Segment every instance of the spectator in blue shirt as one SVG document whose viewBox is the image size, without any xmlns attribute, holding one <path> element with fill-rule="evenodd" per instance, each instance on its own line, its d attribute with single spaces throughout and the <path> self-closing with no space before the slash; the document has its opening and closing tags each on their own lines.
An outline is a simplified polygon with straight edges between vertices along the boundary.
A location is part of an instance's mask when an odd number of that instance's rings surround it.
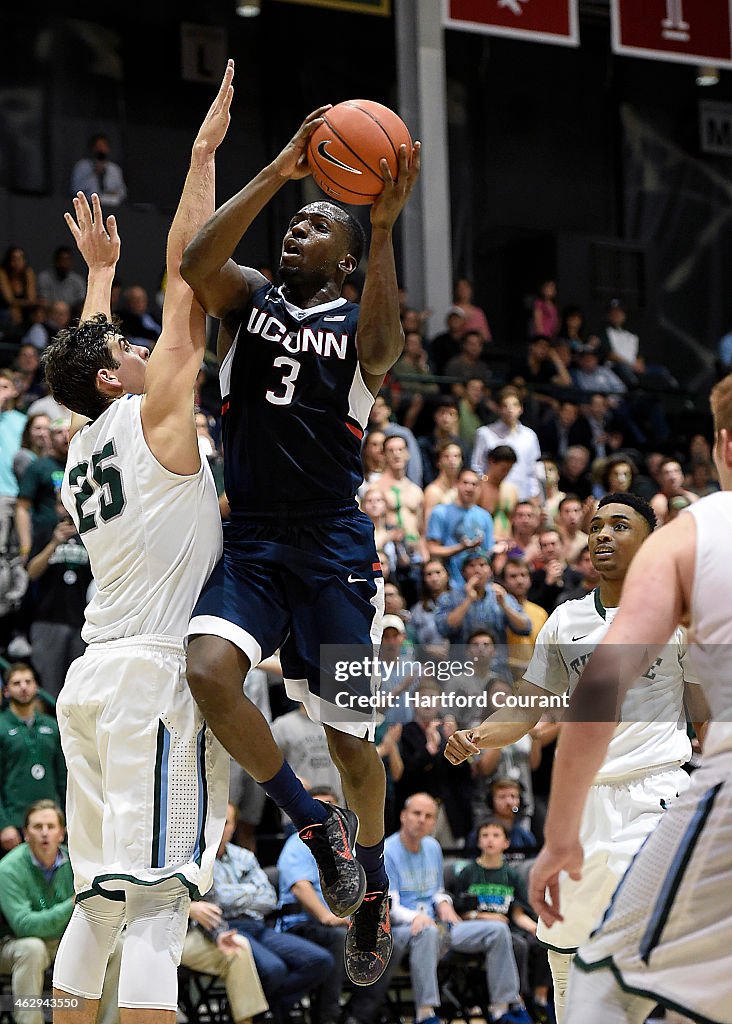
<svg viewBox="0 0 732 1024">
<path fill-rule="evenodd" d="M 333 967 L 318 991 L 311 1007 L 314 1021 L 324 1024 L 337 1021 L 340 1016 L 340 998 L 344 977 L 344 949 L 348 921 L 334 916 L 323 899 L 318 868 L 313 855 L 295 832 L 286 841 L 277 863 L 279 875 L 279 899 L 282 910 L 279 927 L 289 935 L 298 936 L 327 950 L 333 958 Z M 379 1018 L 379 1010 L 385 998 L 388 981 L 384 977 L 372 986 L 356 988 L 348 1004 L 349 1024 L 369 1024 Z M 309 791 L 312 797 L 329 804 L 337 803 L 336 793 L 329 786 L 318 786 Z M 286 913 L 288 906 L 293 912 Z"/>
<path fill-rule="evenodd" d="M 415 793 L 406 801 L 402 811 L 400 831 L 388 837 L 385 843 L 385 862 L 390 883 L 392 933 L 394 940 L 393 964 L 398 964 L 408 949 L 415 1008 L 415 1024 L 440 1024 L 435 1012 L 440 1003 L 437 979 L 437 966 L 442 953 L 449 947 L 461 952 L 484 952 L 491 1013 L 495 1024 L 531 1024 L 520 1002 L 519 981 L 509 929 L 491 921 L 462 921 L 453 906 L 451 896 L 444 890 L 442 850 L 431 834 L 436 824 L 438 807 L 435 800 L 426 793 Z"/>
<path fill-rule="evenodd" d="M 494 540 L 493 519 L 491 514 L 477 504 L 481 485 L 480 476 L 467 467 L 460 472 L 457 483 L 457 498 L 453 503 L 436 505 L 432 512 L 427 526 L 426 537 L 430 557 L 442 559 L 447 567 L 452 585 L 461 587 L 464 581 L 461 575 L 462 562 L 465 552 L 480 547 L 488 551 L 492 549 Z"/>
<path fill-rule="evenodd" d="M 435 613 L 435 620 L 438 630 L 452 642 L 467 643 L 471 636 L 481 630 L 489 630 L 497 640 L 494 668 L 497 673 L 510 681 L 511 677 L 508 665 L 506 627 L 510 626 L 513 633 L 521 636 L 530 635 L 532 627 L 530 618 L 521 608 L 517 600 L 506 592 L 500 584 L 492 581 L 492 573 L 488 553 L 478 550 L 467 554 L 464 558 L 462 568 L 464 583 L 462 587 L 452 589 L 439 598 Z"/>
<path fill-rule="evenodd" d="M 304 995 L 319 987 L 334 969 L 334 960 L 328 951 L 301 937 L 276 931 L 265 924 L 264 917 L 277 907 L 277 894 L 253 853 L 230 843 L 236 827 L 237 809 L 229 803 L 224 831 L 214 866 L 214 886 L 207 898 L 219 906 L 222 914 L 219 924 L 209 931 L 215 942 L 221 933 L 233 929 L 248 938 L 263 989 L 276 1020 L 286 1020 L 289 1007 Z"/>
</svg>

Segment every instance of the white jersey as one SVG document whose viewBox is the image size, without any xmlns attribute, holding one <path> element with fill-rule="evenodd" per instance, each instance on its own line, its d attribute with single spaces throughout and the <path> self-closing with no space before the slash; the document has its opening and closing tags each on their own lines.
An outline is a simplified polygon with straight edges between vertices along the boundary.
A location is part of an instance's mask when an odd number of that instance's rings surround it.
<svg viewBox="0 0 732 1024">
<path fill-rule="evenodd" d="M 605 760 L 596 778 L 596 782 L 619 778 L 664 766 L 680 765 L 691 757 L 691 745 L 687 735 L 683 701 L 684 681 L 690 681 L 685 669 L 686 649 L 683 632 L 678 628 L 668 644 L 659 654 L 639 685 L 628 691 L 621 709 L 621 720 L 611 740 Z M 588 660 L 609 629 L 618 608 L 604 608 L 597 589 L 583 598 L 565 602 L 554 610 L 538 635 L 531 661 L 523 676 L 527 681 L 556 695 L 572 694 Z"/>
<path fill-rule="evenodd" d="M 693 590 L 691 597 L 691 612 L 693 643 L 690 651 L 694 668 L 703 687 L 713 718 L 704 745 L 705 754 L 732 749 L 732 614 L 732 576 L 729 571 L 732 554 L 732 492 L 719 492 L 703 498 L 684 511 L 692 515 L 696 523 L 696 548 Z"/>
<path fill-rule="evenodd" d="M 166 470 L 152 454 L 144 437 L 141 418 L 141 396 L 128 396 L 113 403 L 97 420 L 84 426 L 71 440 L 61 496 L 88 551 L 97 589 L 87 609 L 82 636 L 88 644 L 145 634 L 181 638 L 185 634 L 194 604 L 222 552 L 222 534 L 216 489 L 208 462 L 203 458 L 199 472 L 185 477 Z"/>
</svg>

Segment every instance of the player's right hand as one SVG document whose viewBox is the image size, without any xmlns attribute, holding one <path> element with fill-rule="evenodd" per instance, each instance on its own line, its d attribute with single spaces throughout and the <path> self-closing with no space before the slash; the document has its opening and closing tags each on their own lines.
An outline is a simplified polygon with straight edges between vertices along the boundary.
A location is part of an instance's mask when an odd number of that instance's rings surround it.
<svg viewBox="0 0 732 1024">
<path fill-rule="evenodd" d="M 567 871 L 571 879 L 579 881 L 581 877 L 584 854 L 582 846 L 577 839 L 558 846 L 547 842 L 540 852 L 530 872 L 528 893 L 530 905 L 547 927 L 551 927 L 555 922 L 564 920 L 561 911 L 559 885 L 559 876 L 562 871 Z"/>
<path fill-rule="evenodd" d="M 480 753 L 481 749 L 473 741 L 473 730 L 459 730 L 452 734 L 448 740 L 444 755 L 452 765 L 457 765 L 463 762 L 470 757 Z"/>
<path fill-rule="evenodd" d="M 323 123 L 323 114 L 331 108 L 332 104 L 326 104 L 313 111 L 305 118 L 297 132 L 275 159 L 273 165 L 279 176 L 285 178 L 295 180 L 306 177 L 310 172 L 307 159 L 307 144 L 310 137 L 317 127 Z"/>
</svg>

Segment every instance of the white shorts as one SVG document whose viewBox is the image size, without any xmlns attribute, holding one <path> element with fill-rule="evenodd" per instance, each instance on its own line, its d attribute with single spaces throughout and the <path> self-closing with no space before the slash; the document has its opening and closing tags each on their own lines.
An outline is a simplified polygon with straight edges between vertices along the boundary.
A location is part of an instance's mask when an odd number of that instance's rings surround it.
<svg viewBox="0 0 732 1024">
<path fill-rule="evenodd" d="M 663 818 L 627 872 L 593 938 L 581 948 L 574 963 L 583 970 L 610 968 L 624 989 L 642 995 L 708 1024 L 732 1024 L 732 751 L 712 756 L 692 775 L 690 787 Z"/>
<path fill-rule="evenodd" d="M 212 883 L 213 864 L 223 831 L 228 797 L 229 757 L 205 724 L 186 684 L 183 642 L 168 637 L 142 636 L 91 645 L 70 667 L 57 704 L 58 724 L 68 769 L 67 810 L 70 855 L 77 898 L 121 892 L 120 880 L 150 885 L 175 876 L 194 894 L 207 892 Z"/>
<path fill-rule="evenodd" d="M 592 785 L 583 814 L 580 836 L 584 852 L 584 859 L 581 880 L 574 881 L 565 873 L 560 874 L 560 902 L 564 921 L 554 923 L 549 929 L 540 920 L 537 930 L 537 939 L 548 948 L 563 953 L 575 953 L 580 945 L 586 941 L 599 922 L 629 864 L 649 834 L 655 829 L 665 810 L 689 785 L 689 776 L 679 767 L 661 769 L 614 783 Z"/>
</svg>

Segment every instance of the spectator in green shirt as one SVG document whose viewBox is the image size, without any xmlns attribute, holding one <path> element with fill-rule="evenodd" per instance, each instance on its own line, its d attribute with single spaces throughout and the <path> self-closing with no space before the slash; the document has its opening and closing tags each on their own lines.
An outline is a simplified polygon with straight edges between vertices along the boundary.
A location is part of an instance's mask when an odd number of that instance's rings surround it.
<svg viewBox="0 0 732 1024">
<path fill-rule="evenodd" d="M 520 977 L 522 993 L 528 995 L 531 990 L 529 978 L 533 981 L 533 1005 L 534 1019 L 539 1022 L 552 1020 L 548 1009 L 549 969 L 546 951 L 536 940 L 536 921 L 526 912 L 529 906 L 524 880 L 517 870 L 506 863 L 504 855 L 511 842 L 505 823 L 495 816 L 478 825 L 477 838 L 480 856 L 462 869 L 455 879 L 454 886 L 456 910 L 466 919 L 502 921 L 510 926 L 515 954 Z"/>
<path fill-rule="evenodd" d="M 65 835 L 65 821 L 61 808 L 51 800 L 39 800 L 28 809 L 23 822 L 26 840 L 0 860 L 0 974 L 11 974 L 14 999 L 42 996 L 44 991 L 44 973 L 54 960 L 59 943 L 72 913 L 74 901 L 73 873 L 66 848 L 62 843 Z M 119 948 L 110 957 L 98 1024 L 119 1024 L 116 996 L 119 967 Z M 16 1024 L 43 1024 L 43 1012 L 37 1009 L 16 1011 L 14 1015 Z"/>
<path fill-rule="evenodd" d="M 36 712 L 34 705 L 39 690 L 33 669 L 27 664 L 19 662 L 12 665 L 6 675 L 5 692 L 9 702 L 8 710 L 0 714 L 0 849 L 11 850 L 22 842 L 21 829 L 27 808 L 39 799 L 50 799 L 61 805 L 65 804 L 66 784 L 66 766 L 61 747 L 57 723 L 52 717 Z"/>
</svg>

